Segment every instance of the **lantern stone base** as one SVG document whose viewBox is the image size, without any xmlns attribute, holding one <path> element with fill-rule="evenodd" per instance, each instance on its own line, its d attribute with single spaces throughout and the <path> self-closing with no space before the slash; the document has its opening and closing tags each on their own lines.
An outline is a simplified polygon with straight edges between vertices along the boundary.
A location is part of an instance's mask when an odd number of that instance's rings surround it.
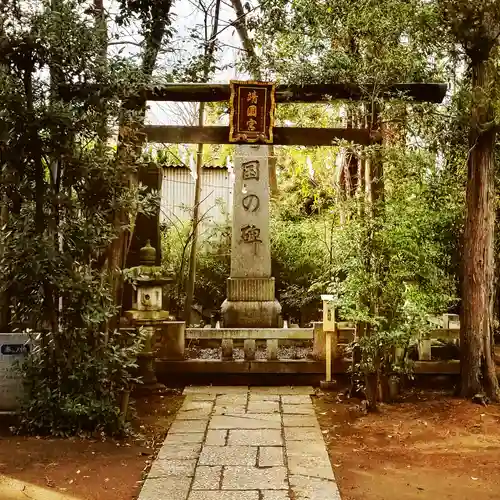
<svg viewBox="0 0 500 500">
<path fill-rule="evenodd" d="M 338 390 L 338 386 L 336 381 L 335 380 L 325 381 L 327 380 L 324 380 L 320 381 L 320 389 L 326 392 Z"/>
<path fill-rule="evenodd" d="M 281 315 L 281 306 L 277 300 L 267 301 L 235 301 L 225 300 L 222 305 L 221 310 L 224 328 L 281 328 L 283 323 Z"/>
<path fill-rule="evenodd" d="M 160 310 L 152 310 L 144 311 L 134 310 L 124 311 L 124 316 L 129 322 L 131 324 L 135 326 L 145 326 L 161 324 L 161 322 L 166 322 L 171 320 L 171 317 L 168 311 Z"/>
<path fill-rule="evenodd" d="M 143 382 L 134 388 L 134 393 L 139 394 L 150 394 L 163 391 L 167 387 L 157 381 L 155 370 L 155 360 L 156 356 L 154 342 L 156 326 L 165 322 L 165 319 L 159 319 L 162 315 L 168 318 L 168 311 L 125 311 L 125 317 L 130 320 L 135 327 L 144 329 L 145 337 L 145 341 L 143 351 L 138 354 L 137 362 L 138 368 L 138 375 Z M 155 319 L 150 319 L 151 314 L 155 316 Z M 141 317 L 147 315 L 147 320 Z"/>
<path fill-rule="evenodd" d="M 135 395 L 146 395 L 159 393 L 166 390 L 166 386 L 163 384 L 158 382 L 155 371 L 155 360 L 156 356 L 151 352 L 143 352 L 138 355 L 137 363 L 138 365 L 138 374 L 141 379 L 142 383 L 135 386 L 133 391 Z"/>
</svg>

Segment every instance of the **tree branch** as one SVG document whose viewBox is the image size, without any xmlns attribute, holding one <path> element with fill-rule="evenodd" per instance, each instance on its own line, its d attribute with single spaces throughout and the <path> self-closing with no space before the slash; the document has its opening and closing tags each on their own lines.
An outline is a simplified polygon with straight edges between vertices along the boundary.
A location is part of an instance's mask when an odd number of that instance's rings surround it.
<svg viewBox="0 0 500 500">
<path fill-rule="evenodd" d="M 255 51 L 254 45 L 250 38 L 246 27 L 245 18 L 246 15 L 242 5 L 241 0 L 231 0 L 231 2 L 235 11 L 237 18 L 233 23 L 237 31 L 242 42 L 243 47 L 247 54 L 252 73 L 258 81 L 262 78 L 262 77 Z"/>
</svg>

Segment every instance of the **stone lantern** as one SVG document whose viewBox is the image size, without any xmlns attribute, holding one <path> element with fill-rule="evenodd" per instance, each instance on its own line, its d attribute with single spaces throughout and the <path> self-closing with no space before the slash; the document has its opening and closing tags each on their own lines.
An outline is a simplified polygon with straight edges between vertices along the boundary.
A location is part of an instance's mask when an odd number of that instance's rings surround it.
<svg viewBox="0 0 500 500">
<path fill-rule="evenodd" d="M 138 328 L 142 327 L 145 331 L 146 337 L 144 348 L 138 357 L 139 375 L 142 379 L 143 383 L 140 388 L 148 392 L 163 389 L 163 385 L 158 383 L 155 373 L 155 354 L 153 342 L 155 329 L 170 321 L 169 311 L 163 309 L 162 299 L 164 286 L 172 282 L 174 278 L 163 276 L 161 267 L 155 266 L 156 252 L 148 240 L 146 245 L 140 249 L 140 265 L 127 270 L 127 275 L 133 287 L 132 310 L 126 311 L 125 316 L 132 325 Z"/>
</svg>

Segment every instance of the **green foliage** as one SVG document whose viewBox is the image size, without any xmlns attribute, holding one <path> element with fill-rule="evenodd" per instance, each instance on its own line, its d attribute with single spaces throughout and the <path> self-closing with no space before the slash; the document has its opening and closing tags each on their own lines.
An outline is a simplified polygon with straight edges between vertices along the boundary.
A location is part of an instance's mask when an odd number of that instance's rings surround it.
<svg viewBox="0 0 500 500">
<path fill-rule="evenodd" d="M 262 51 L 260 59 L 264 69 L 286 81 L 295 83 L 337 81 L 366 83 L 375 83 L 378 89 L 388 82 L 401 81 L 425 81 L 436 77 L 442 69 L 437 62 L 431 66 L 428 60 L 429 44 L 422 44 L 422 33 L 429 37 L 430 29 L 439 34 L 439 27 L 432 6 L 418 0 L 387 0 L 382 2 L 375 0 L 366 0 L 355 2 L 348 0 L 318 2 L 313 0 L 300 0 L 292 2 L 281 0 L 263 4 L 250 25 L 255 33 L 255 41 Z"/>
<path fill-rule="evenodd" d="M 190 224 L 172 221 L 167 227 L 162 230 L 161 238 L 162 246 L 162 267 L 166 273 L 174 277 L 174 282 L 172 286 L 169 290 L 169 297 L 170 307 L 174 315 L 179 316 L 183 307 L 185 296 L 185 281 L 187 272 L 190 244 L 191 246 L 192 234 Z"/>
<path fill-rule="evenodd" d="M 205 309 L 218 309 L 226 297 L 226 281 L 229 276 L 230 268 L 230 229 L 228 224 L 216 225 L 199 234 L 199 248 L 197 254 L 197 271 L 194 294 L 194 302 L 201 305 Z M 189 223 L 169 225 L 162 235 L 162 256 L 164 269 L 174 277 L 174 285 L 171 290 L 169 299 L 173 304 L 177 315 L 184 305 L 186 279 L 188 267 L 187 263 L 192 236 L 192 229 Z"/>
<path fill-rule="evenodd" d="M 122 434 L 126 429 L 120 411 L 120 404 L 124 391 L 131 390 L 132 384 L 140 382 L 131 375 L 137 369 L 136 358 L 142 347 L 144 340 L 143 335 L 115 333 L 107 337 L 104 333 L 97 332 L 90 336 L 88 328 L 76 328 L 71 331 L 65 330 L 32 335 L 32 343 L 33 347 L 23 368 L 27 387 L 30 398 L 26 401 L 23 411 L 20 430 L 36 434 L 49 434 L 57 436 L 79 435 L 83 436 L 94 435 L 101 432 L 109 435 Z"/>
<path fill-rule="evenodd" d="M 327 270 L 322 269 L 309 284 L 309 292 L 330 292 L 336 295 L 341 317 L 356 322 L 364 336 L 357 347 L 362 351 L 357 368 L 365 375 L 375 373 L 389 375 L 398 369 L 409 370 L 406 362 L 395 356 L 395 348 L 409 346 L 418 334 L 426 332 L 426 314 L 437 313 L 457 304 L 460 239 L 463 222 L 469 121 L 468 110 L 471 100 L 464 55 L 451 34 L 456 24 L 462 37 L 470 38 L 466 19 L 471 27 L 488 21 L 490 27 L 495 25 L 498 3 L 494 1 L 474 4 L 458 1 L 429 2 L 420 0 L 344 1 L 281 0 L 263 4 L 247 23 L 259 51 L 262 72 L 286 83 L 352 82 L 358 84 L 365 95 L 364 103 L 344 103 L 344 125 L 380 128 L 383 145 L 364 148 L 350 144 L 337 144 L 320 152 L 292 147 L 278 160 L 280 185 L 287 193 L 280 201 L 279 219 L 287 222 L 287 226 L 304 224 L 309 228 L 321 218 L 329 229 L 323 238 L 315 237 L 316 247 L 305 245 L 304 254 L 312 253 L 327 240 Z M 451 99 L 442 106 L 396 101 L 382 101 L 379 97 L 387 83 L 437 81 L 453 82 Z M 277 121 L 283 124 L 338 126 L 338 107 L 281 106 Z M 305 167 L 307 154 L 310 159 L 312 173 Z M 335 162 L 338 152 L 343 155 L 340 162 Z"/>
<path fill-rule="evenodd" d="M 360 367 L 365 371 L 385 369 L 390 366 L 383 361 L 392 358 L 392 349 L 397 346 L 406 347 L 426 330 L 428 314 L 438 314 L 457 302 L 456 262 L 452 261 L 458 245 L 457 232 L 460 225 L 463 200 L 460 187 L 449 183 L 446 175 L 436 166 L 434 157 L 421 151 L 405 151 L 394 149 L 387 151 L 384 173 L 386 192 L 385 204 L 374 215 L 353 216 L 334 229 L 332 259 L 332 279 L 327 289 L 336 295 L 342 316 L 365 326 L 370 333 L 360 343 L 363 355 Z M 353 210 L 352 206 L 346 205 L 343 210 Z"/>
<path fill-rule="evenodd" d="M 304 216 L 300 219 L 293 220 L 280 218 L 276 202 L 270 227 L 271 237 L 272 272 L 276 280 L 276 290 L 285 317 L 292 317 L 298 322 L 307 321 L 320 318 L 315 317 L 320 306 L 318 284 L 323 283 L 329 274 L 330 254 L 330 229 L 328 220 L 317 217 L 310 217 Z"/>
<path fill-rule="evenodd" d="M 197 279 L 195 285 L 195 296 L 196 300 L 205 309 L 218 310 L 226 297 L 226 283 L 230 273 L 230 252 L 231 248 L 230 233 L 230 227 L 226 225 L 215 228 L 210 237 L 206 239 L 201 246 L 197 261 Z"/>
<path fill-rule="evenodd" d="M 3 230 L 0 234 L 0 263 L 2 302 L 2 328 L 33 331 L 33 349 L 24 368 L 28 392 L 22 416 L 23 429 L 30 432 L 63 435 L 97 432 L 120 433 L 126 428 L 119 414 L 121 394 L 137 381 L 131 376 L 142 341 L 140 334 L 133 339 L 124 338 L 108 327 L 116 312 L 111 276 L 116 272 L 109 264 L 111 245 L 122 231 L 131 227 L 135 213 L 151 210 L 139 187 L 128 186 L 127 181 L 139 165 L 131 156 L 122 154 L 131 144 L 123 143 L 117 148 L 108 146 L 107 123 L 117 123 L 120 103 L 112 97 L 105 104 L 93 96 L 66 100 L 60 96 L 57 86 L 77 82 L 117 85 L 123 77 L 120 60 L 109 59 L 109 67 L 103 67 L 101 39 L 92 17 L 83 12 L 79 2 L 62 0 L 55 3 L 43 2 L 33 11 L 27 3 L 9 13 L 4 24 L 0 56 L 0 107 L 2 111 L 2 128 L 0 136 L 2 215 Z"/>
<path fill-rule="evenodd" d="M 297 147 L 293 148 L 281 148 L 278 153 L 278 163 L 279 167 L 278 178 L 280 194 L 272 208 L 282 220 L 299 221 L 305 216 L 320 214 L 334 204 L 337 196 L 335 188 L 337 173 L 335 162 L 336 155 L 339 151 L 339 147 L 321 148 L 308 148 Z"/>
</svg>

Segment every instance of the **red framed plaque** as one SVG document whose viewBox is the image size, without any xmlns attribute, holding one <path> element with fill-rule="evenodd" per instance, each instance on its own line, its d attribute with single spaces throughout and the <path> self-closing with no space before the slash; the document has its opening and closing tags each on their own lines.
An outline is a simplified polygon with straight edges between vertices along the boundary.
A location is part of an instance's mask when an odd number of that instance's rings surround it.
<svg viewBox="0 0 500 500">
<path fill-rule="evenodd" d="M 275 84 L 267 82 L 247 81 L 230 81 L 230 87 L 231 91 L 230 100 L 230 131 L 229 142 L 245 142 L 252 143 L 256 142 L 273 143 L 273 137 L 274 118 L 275 104 Z"/>
</svg>

